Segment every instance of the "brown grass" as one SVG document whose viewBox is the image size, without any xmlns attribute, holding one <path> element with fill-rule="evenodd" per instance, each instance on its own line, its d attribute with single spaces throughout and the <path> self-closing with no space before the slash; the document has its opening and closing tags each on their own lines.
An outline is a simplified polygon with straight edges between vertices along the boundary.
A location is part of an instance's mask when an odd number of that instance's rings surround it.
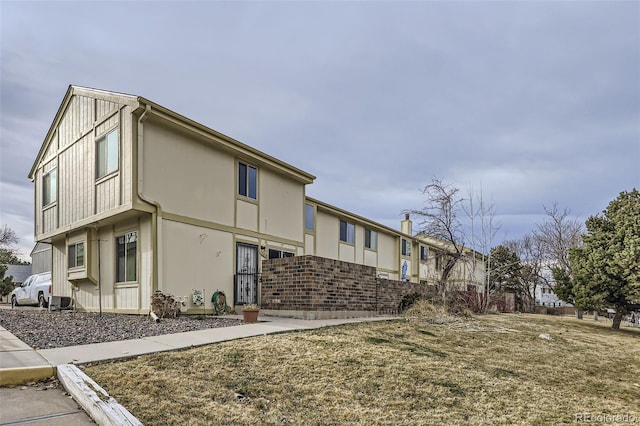
<svg viewBox="0 0 640 426">
<path fill-rule="evenodd" d="M 207 425 L 284 424 L 326 425 L 339 424 L 545 424 L 574 424 L 576 414 L 589 413 L 594 416 L 626 415 L 640 424 L 640 330 L 626 328 L 617 333 L 609 329 L 610 325 L 572 318 L 529 315 L 491 315 L 480 317 L 449 316 L 444 312 L 431 312 L 423 306 L 424 312 L 409 311 L 407 318 L 395 321 L 355 324 L 309 331 L 263 336 L 211 345 L 179 352 L 150 355 L 131 360 L 87 367 L 86 372 L 146 425 L 175 424 Z M 540 333 L 550 333 L 552 341 L 537 338 Z"/>
</svg>

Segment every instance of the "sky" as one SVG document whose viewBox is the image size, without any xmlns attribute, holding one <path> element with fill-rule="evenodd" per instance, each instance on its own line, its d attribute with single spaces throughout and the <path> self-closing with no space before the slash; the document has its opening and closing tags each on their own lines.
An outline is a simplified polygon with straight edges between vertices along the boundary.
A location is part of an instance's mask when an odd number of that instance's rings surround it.
<svg viewBox="0 0 640 426">
<path fill-rule="evenodd" d="M 621 192 L 640 187 L 640 2 L 593 1 L 549 2 L 392 1 L 115 2 L 0 1 L 0 223 L 17 231 L 23 256 L 33 249 L 33 184 L 27 177 L 69 84 L 142 96 L 310 173 L 318 178 L 307 189 L 307 195 L 398 230 L 403 211 L 424 206 L 423 188 L 435 178 L 495 205 L 495 222 L 502 225 L 494 238 L 495 243 L 523 237 L 545 219 L 544 207 L 556 204 L 580 221 L 599 213 Z"/>
</svg>

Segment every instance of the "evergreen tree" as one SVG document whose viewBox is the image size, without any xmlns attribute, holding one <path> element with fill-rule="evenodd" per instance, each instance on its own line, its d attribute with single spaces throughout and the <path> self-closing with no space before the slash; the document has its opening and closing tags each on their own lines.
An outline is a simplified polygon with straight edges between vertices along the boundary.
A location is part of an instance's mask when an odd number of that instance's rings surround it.
<svg viewBox="0 0 640 426">
<path fill-rule="evenodd" d="M 586 222 L 587 233 L 582 237 L 584 245 L 570 250 L 569 259 L 573 273 L 573 279 L 567 277 L 562 284 L 563 289 L 573 298 L 577 306 L 584 308 L 605 307 L 613 307 L 616 311 L 612 327 L 618 329 L 622 319 L 629 309 L 640 304 L 640 193 L 636 188 L 629 192 L 623 192 L 611 202 L 601 216 L 592 216 Z"/>
</svg>

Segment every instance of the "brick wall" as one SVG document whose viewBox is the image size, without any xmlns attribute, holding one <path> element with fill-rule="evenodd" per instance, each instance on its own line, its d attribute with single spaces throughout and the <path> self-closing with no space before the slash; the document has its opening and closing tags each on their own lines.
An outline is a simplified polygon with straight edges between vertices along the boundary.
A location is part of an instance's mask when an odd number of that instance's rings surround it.
<svg viewBox="0 0 640 426">
<path fill-rule="evenodd" d="M 271 310 L 301 312 L 357 312 L 360 316 L 364 312 L 374 315 L 378 313 L 395 313 L 403 296 L 410 293 L 426 293 L 431 287 L 421 284 L 401 282 L 376 278 L 376 268 L 368 266 L 314 256 L 297 256 L 288 258 L 264 260 L 262 265 L 261 282 L 261 298 L 260 303 L 263 310 Z"/>
</svg>

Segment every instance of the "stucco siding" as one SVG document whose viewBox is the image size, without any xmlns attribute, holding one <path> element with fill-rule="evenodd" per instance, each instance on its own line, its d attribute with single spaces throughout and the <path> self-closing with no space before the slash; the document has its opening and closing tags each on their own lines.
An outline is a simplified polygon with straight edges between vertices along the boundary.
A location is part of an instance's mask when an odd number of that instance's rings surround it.
<svg viewBox="0 0 640 426">
<path fill-rule="evenodd" d="M 259 207 L 259 232 L 301 242 L 303 241 L 304 198 L 304 186 L 299 183 L 287 179 L 280 175 L 265 169 L 260 169 L 259 180 Z"/>
<path fill-rule="evenodd" d="M 163 220 L 163 276 L 160 290 L 171 294 L 175 296 L 188 298 L 188 306 L 191 310 L 197 308 L 192 302 L 192 294 L 194 289 L 205 290 L 206 305 L 210 307 L 210 298 L 216 290 L 224 291 L 230 304 L 233 297 L 233 269 L 235 254 L 233 234 L 201 227 L 167 220 Z"/>
<path fill-rule="evenodd" d="M 339 222 L 337 217 L 328 214 L 318 209 L 317 213 L 316 228 L 316 256 L 324 257 L 332 259 L 338 259 Z"/>
<path fill-rule="evenodd" d="M 257 204 L 239 199 L 236 202 L 236 216 L 235 225 L 237 228 L 258 232 L 258 214 L 259 210 Z"/>
<path fill-rule="evenodd" d="M 143 192 L 146 197 L 159 202 L 163 210 L 184 216 L 230 226 L 234 225 L 234 210 L 235 188 L 234 184 L 235 168 L 235 161 L 232 156 L 203 141 L 196 140 L 191 136 L 162 125 L 153 120 L 149 120 L 144 123 L 143 184 Z"/>
</svg>

